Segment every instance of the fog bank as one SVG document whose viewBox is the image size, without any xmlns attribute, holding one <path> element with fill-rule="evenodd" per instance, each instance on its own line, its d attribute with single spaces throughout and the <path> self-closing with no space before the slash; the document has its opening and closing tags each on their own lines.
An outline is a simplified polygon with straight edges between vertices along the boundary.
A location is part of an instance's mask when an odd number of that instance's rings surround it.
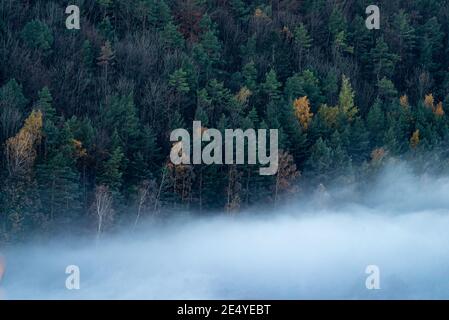
<svg viewBox="0 0 449 320">
<path fill-rule="evenodd" d="M 241 217 L 198 218 L 173 222 L 163 227 L 147 226 L 136 232 L 105 237 L 97 244 L 81 239 L 57 240 L 46 245 L 29 245 L 11 248 L 3 252 L 7 262 L 7 270 L 1 284 L 4 296 L 9 299 L 278 299 L 385 299 L 449 298 L 449 178 L 416 177 L 404 166 L 394 166 L 385 171 L 366 193 L 360 194 L 353 190 L 336 190 L 312 196 L 307 203 L 292 203 L 267 215 L 248 214 Z M 380 290 L 367 290 L 365 267 L 376 264 L 380 269 Z M 67 290 L 65 269 L 69 265 L 77 265 L 80 269 L 80 290 Z"/>
</svg>

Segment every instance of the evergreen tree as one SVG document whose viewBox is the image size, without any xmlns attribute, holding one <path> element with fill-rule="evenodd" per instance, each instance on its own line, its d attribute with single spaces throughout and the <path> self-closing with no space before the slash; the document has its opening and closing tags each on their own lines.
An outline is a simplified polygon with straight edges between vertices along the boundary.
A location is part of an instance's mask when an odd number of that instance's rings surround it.
<svg viewBox="0 0 449 320">
<path fill-rule="evenodd" d="M 44 23 L 38 20 L 32 20 L 25 25 L 21 33 L 21 37 L 27 44 L 31 49 L 36 49 L 40 50 L 43 54 L 49 54 L 51 49 L 53 45 L 54 39 L 52 32 L 48 26 Z"/>
<path fill-rule="evenodd" d="M 394 71 L 395 64 L 398 60 L 398 56 L 394 54 L 389 52 L 389 48 L 383 37 L 381 37 L 376 40 L 376 44 L 374 48 L 370 52 L 370 59 L 373 65 L 373 75 L 378 82 L 384 77 L 391 77 Z"/>
</svg>

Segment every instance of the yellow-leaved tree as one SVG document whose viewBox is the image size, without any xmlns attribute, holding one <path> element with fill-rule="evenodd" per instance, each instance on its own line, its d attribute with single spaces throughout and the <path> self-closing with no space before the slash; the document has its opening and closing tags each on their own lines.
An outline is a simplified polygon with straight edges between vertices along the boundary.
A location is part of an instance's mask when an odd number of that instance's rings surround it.
<svg viewBox="0 0 449 320">
<path fill-rule="evenodd" d="M 433 111 L 434 107 L 434 99 L 433 94 L 428 94 L 427 96 L 426 94 L 424 101 L 424 105 L 428 108 L 432 109 Z"/>
<path fill-rule="evenodd" d="M 239 91 L 235 96 L 236 100 L 242 105 L 246 105 L 248 101 L 248 100 L 252 94 L 251 90 L 244 86 Z"/>
<path fill-rule="evenodd" d="M 296 117 L 300 123 L 303 129 L 307 130 L 313 117 L 313 114 L 310 109 L 310 104 L 309 100 L 307 96 L 306 96 L 299 98 L 295 99 L 293 103 L 294 111 Z"/>
<path fill-rule="evenodd" d="M 420 142 L 419 129 L 415 130 L 410 139 L 410 145 L 412 149 L 416 149 Z"/>
<path fill-rule="evenodd" d="M 10 138 L 6 142 L 6 156 L 9 173 L 12 175 L 19 173 L 26 173 L 32 168 L 36 155 L 36 145 L 41 142 L 43 119 L 42 112 L 33 110 L 29 116 L 25 121 L 25 124 L 15 136 Z"/>
<path fill-rule="evenodd" d="M 339 106 L 342 111 L 347 117 L 349 120 L 353 120 L 356 114 L 358 113 L 358 109 L 355 105 L 354 100 L 355 94 L 353 90 L 350 82 L 348 78 L 344 75 L 342 77 L 342 83 L 340 92 L 339 97 Z"/>
<path fill-rule="evenodd" d="M 318 111 L 319 116 L 322 118 L 327 125 L 334 128 L 337 124 L 337 121 L 340 110 L 337 105 L 336 107 L 331 107 L 325 104 L 323 106 L 322 104 Z"/>
<path fill-rule="evenodd" d="M 400 98 L 400 104 L 404 109 L 408 109 L 409 107 L 409 103 L 408 96 L 406 95 L 402 95 Z"/>
</svg>

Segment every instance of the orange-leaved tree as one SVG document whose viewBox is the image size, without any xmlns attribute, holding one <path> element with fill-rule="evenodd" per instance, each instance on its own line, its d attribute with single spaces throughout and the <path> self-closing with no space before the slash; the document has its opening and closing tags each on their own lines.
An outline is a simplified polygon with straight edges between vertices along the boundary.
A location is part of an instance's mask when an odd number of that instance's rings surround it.
<svg viewBox="0 0 449 320">
<path fill-rule="evenodd" d="M 294 113 L 299 122 L 304 130 L 307 130 L 313 117 L 313 114 L 310 109 L 310 104 L 309 100 L 307 96 L 306 96 L 299 98 L 295 99 L 293 103 Z"/>
</svg>

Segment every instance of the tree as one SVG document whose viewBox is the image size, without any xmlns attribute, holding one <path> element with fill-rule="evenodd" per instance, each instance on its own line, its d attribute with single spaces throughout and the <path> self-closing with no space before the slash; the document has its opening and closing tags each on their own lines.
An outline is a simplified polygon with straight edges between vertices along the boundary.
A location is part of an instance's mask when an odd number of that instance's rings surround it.
<svg viewBox="0 0 449 320">
<path fill-rule="evenodd" d="M 96 216 L 96 225 L 97 225 L 96 229 L 97 239 L 99 239 L 104 229 L 107 224 L 112 222 L 114 215 L 114 211 L 112 207 L 113 200 L 112 195 L 107 186 L 101 185 L 96 187 L 95 194 L 95 200 L 93 206 L 93 210 Z"/>
<path fill-rule="evenodd" d="M 293 104 L 295 115 L 304 130 L 307 130 L 311 122 L 313 115 L 313 114 L 310 110 L 310 103 L 306 95 L 305 97 L 299 98 L 294 100 Z"/>
<path fill-rule="evenodd" d="M 41 111 L 43 116 L 43 127 L 42 134 L 44 142 L 44 150 L 45 156 L 50 152 L 56 153 L 58 148 L 58 140 L 59 130 L 57 126 L 57 122 L 56 111 L 52 104 L 53 98 L 47 86 L 38 92 L 39 99 L 36 104 L 35 109 Z"/>
<path fill-rule="evenodd" d="M 404 109 L 408 109 L 410 107 L 409 100 L 407 95 L 402 95 L 400 98 L 400 104 Z"/>
<path fill-rule="evenodd" d="M 433 94 L 428 94 L 427 96 L 426 94 L 424 101 L 424 105 L 428 108 L 432 110 L 435 108 L 434 103 L 434 99 Z"/>
<path fill-rule="evenodd" d="M 392 101 L 396 98 L 398 93 L 392 81 L 384 77 L 377 83 L 379 97 L 384 100 L 387 101 L 391 102 Z"/>
<path fill-rule="evenodd" d="M 333 163 L 332 156 L 332 151 L 325 141 L 320 137 L 312 147 L 310 156 L 307 161 L 306 166 L 308 178 L 318 182 L 319 183 L 323 183 L 327 182 L 330 177 L 328 175 L 332 168 Z"/>
<path fill-rule="evenodd" d="M 18 131 L 21 124 L 22 119 L 22 115 L 25 110 L 25 107 L 28 102 L 23 93 L 23 89 L 22 85 L 18 83 L 15 79 L 11 79 L 4 85 L 0 89 L 0 129 L 1 127 L 0 144 L 2 144 L 8 138 L 10 137 Z"/>
<path fill-rule="evenodd" d="M 241 193 L 241 184 L 240 180 L 242 175 L 242 173 L 238 171 L 236 165 L 228 165 L 228 184 L 226 190 L 227 199 L 225 209 L 228 214 L 232 214 L 238 212 L 240 208 L 241 202 L 240 191 Z"/>
<path fill-rule="evenodd" d="M 411 25 L 409 19 L 409 15 L 401 8 L 394 18 L 392 22 L 392 26 L 394 31 L 393 34 L 395 41 L 393 42 L 394 46 L 395 52 L 397 52 L 400 58 L 402 63 L 398 65 L 399 70 L 402 77 L 408 77 L 410 70 L 409 66 L 413 63 L 414 59 L 414 51 L 416 43 L 416 39 L 415 30 Z"/>
<path fill-rule="evenodd" d="M 383 111 L 379 100 L 378 99 L 370 109 L 367 116 L 367 127 L 370 133 L 371 147 L 381 147 L 385 131 L 385 116 Z"/>
<path fill-rule="evenodd" d="M 369 154 L 370 140 L 370 134 L 367 129 L 363 121 L 364 120 L 357 116 L 351 125 L 349 136 L 348 152 L 350 156 L 354 163 L 359 164 L 368 158 Z"/>
<path fill-rule="evenodd" d="M 177 69 L 174 73 L 170 75 L 169 80 L 169 85 L 175 89 L 178 92 L 182 94 L 188 93 L 190 90 L 187 80 L 187 73 L 181 68 Z"/>
<path fill-rule="evenodd" d="M 299 96 L 307 96 L 310 100 L 312 105 L 319 105 L 323 100 L 321 93 L 321 89 L 319 84 L 319 80 L 311 70 L 304 70 L 301 74 L 297 73 L 287 79 L 285 86 L 284 92 L 287 100 L 291 101 Z"/>
<path fill-rule="evenodd" d="M 420 142 L 420 133 L 419 129 L 418 129 L 414 131 L 410 139 L 410 146 L 412 149 L 416 149 Z"/>
<path fill-rule="evenodd" d="M 51 138 L 54 140 L 46 152 L 45 158 L 39 160 L 36 166 L 36 175 L 40 193 L 40 199 L 43 205 L 43 213 L 47 214 L 49 221 L 53 221 L 56 217 L 61 222 L 72 222 L 79 212 L 81 208 L 81 199 L 80 176 L 76 168 L 76 161 L 85 154 L 82 148 L 81 142 L 75 140 L 69 124 L 65 123 L 61 129 L 54 132 L 55 136 Z M 44 133 L 46 128 L 44 124 Z"/>
<path fill-rule="evenodd" d="M 222 45 L 218 37 L 217 38 L 216 30 L 208 30 L 200 36 L 200 43 L 195 44 L 193 50 L 193 56 L 199 67 L 199 71 L 205 75 L 205 81 L 209 80 L 213 70 L 220 63 L 220 59 L 221 55 Z"/>
<path fill-rule="evenodd" d="M 121 146 L 117 146 L 112 152 L 108 160 L 104 163 L 103 163 L 98 176 L 97 175 L 97 180 L 98 184 L 106 186 L 112 192 L 118 192 L 122 186 L 123 166 L 124 155 Z"/>
<path fill-rule="evenodd" d="M 434 113 L 436 116 L 440 117 L 444 116 L 445 112 L 444 114 L 443 103 L 441 102 L 439 102 L 436 107 Z"/>
<path fill-rule="evenodd" d="M 420 45 L 419 48 L 419 63 L 423 65 L 427 70 L 432 71 L 439 69 L 440 65 L 438 57 L 441 52 L 443 45 L 443 39 L 444 35 L 441 30 L 441 26 L 436 17 L 431 17 L 433 18 L 428 19 L 425 24 L 420 27 L 416 32 L 420 35 L 419 40 Z"/>
<path fill-rule="evenodd" d="M 347 116 L 349 120 L 352 120 L 358 112 L 358 108 L 354 105 L 354 98 L 355 94 L 350 83 L 348 78 L 347 77 L 343 75 L 342 78 L 342 83 L 339 96 L 339 106 L 342 112 Z"/>
<path fill-rule="evenodd" d="M 105 43 L 101 48 L 101 53 L 99 57 L 97 59 L 97 65 L 98 65 L 103 68 L 103 72 L 104 92 L 107 92 L 106 88 L 107 88 L 108 83 L 109 67 L 113 65 L 115 56 L 111 46 L 111 44 L 109 40 L 105 42 Z"/>
<path fill-rule="evenodd" d="M 119 145 L 121 146 L 124 152 L 129 153 L 128 151 L 134 151 L 138 150 L 138 146 L 136 146 L 139 142 L 140 126 L 136 108 L 134 101 L 134 94 L 132 91 L 121 95 L 115 95 L 110 98 L 110 105 L 106 108 L 104 108 L 102 116 L 104 128 L 113 136 L 114 132 L 116 131 L 118 140 L 120 141 Z M 117 145 L 113 146 L 117 148 Z"/>
<path fill-rule="evenodd" d="M 172 22 L 168 22 L 165 26 L 162 32 L 162 38 L 164 41 L 167 47 L 175 49 L 182 49 L 184 45 L 185 42 L 183 37 L 181 33 L 179 32 L 177 28 Z"/>
<path fill-rule="evenodd" d="M 6 179 L 5 183 L 1 186 L 0 199 L 4 218 L 3 221 L 3 226 L 7 231 L 11 231 L 12 238 L 17 239 L 26 233 L 27 227 L 32 227 L 44 223 L 39 213 L 40 205 L 39 199 L 37 193 L 37 188 L 33 174 L 33 168 L 37 153 L 36 148 L 41 139 L 42 125 L 42 112 L 33 110 L 26 120 L 24 125 L 15 136 L 8 139 L 6 143 L 6 162 L 9 174 Z"/>
<path fill-rule="evenodd" d="M 91 43 L 89 40 L 85 40 L 82 47 L 82 58 L 83 64 L 88 71 L 90 72 L 93 70 L 94 62 L 94 54 Z"/>
<path fill-rule="evenodd" d="M 263 92 L 267 95 L 268 101 L 272 101 L 275 102 L 279 100 L 280 98 L 280 91 L 281 83 L 278 81 L 276 73 L 272 68 L 266 75 L 265 80 L 265 82 L 261 84 Z"/>
<path fill-rule="evenodd" d="M 341 12 L 340 8 L 336 7 L 335 6 L 329 18 L 329 24 L 328 22 L 329 29 L 329 33 L 335 38 L 340 32 L 345 31 L 346 31 L 346 22 L 342 12 Z"/>
<path fill-rule="evenodd" d="M 98 27 L 100 33 L 103 37 L 103 38 L 108 40 L 106 41 L 114 41 L 116 37 L 115 33 L 115 29 L 109 17 L 107 16 L 105 16 L 101 22 Z"/>
<path fill-rule="evenodd" d="M 147 207 L 152 206 L 153 212 L 157 211 L 156 210 L 157 185 L 154 180 L 143 180 L 140 185 L 138 190 L 138 194 L 137 201 L 138 199 L 137 208 L 137 213 L 136 218 L 134 223 L 134 227 L 136 227 L 143 212 Z"/>
<path fill-rule="evenodd" d="M 373 69 L 373 74 L 378 82 L 384 77 L 391 77 L 394 71 L 395 63 L 399 60 L 398 56 L 394 54 L 389 52 L 389 48 L 383 37 L 377 39 L 375 47 L 370 51 L 370 60 L 372 61 Z"/>
<path fill-rule="evenodd" d="M 276 178 L 274 194 L 274 203 L 276 206 L 280 194 L 286 192 L 291 193 L 297 190 L 294 184 L 296 180 L 300 175 L 299 170 L 298 172 L 292 156 L 287 152 L 281 150 L 279 153 L 278 171 L 276 175 Z"/>
<path fill-rule="evenodd" d="M 303 58 L 304 52 L 306 52 L 311 48 L 312 44 L 312 40 L 306 28 L 303 23 L 300 23 L 294 30 L 293 34 L 294 38 L 294 40 L 297 52 L 298 65 L 301 69 Z"/>
<path fill-rule="evenodd" d="M 40 51 L 45 54 L 49 54 L 50 50 L 53 45 L 54 38 L 51 31 L 48 26 L 44 23 L 38 20 L 32 20 L 25 25 L 21 33 L 21 37 L 27 44 L 31 49 L 36 49 Z"/>
<path fill-rule="evenodd" d="M 40 141 L 42 134 L 42 113 L 39 111 L 32 111 L 28 118 L 25 121 L 24 125 L 17 135 L 8 139 L 6 143 L 6 155 L 9 174 L 12 175 L 27 173 L 33 165 L 36 157 L 36 146 Z"/>
<path fill-rule="evenodd" d="M 151 26 L 157 29 L 161 29 L 169 23 L 170 23 L 172 19 L 169 6 L 167 5 L 166 1 L 162 0 L 145 0 L 145 4 L 148 9 L 148 20 Z"/>
<path fill-rule="evenodd" d="M 247 88 L 252 91 L 255 91 L 257 87 L 257 70 L 255 66 L 254 61 L 250 61 L 250 62 L 244 65 L 242 72 L 244 80 L 244 83 Z"/>
</svg>

